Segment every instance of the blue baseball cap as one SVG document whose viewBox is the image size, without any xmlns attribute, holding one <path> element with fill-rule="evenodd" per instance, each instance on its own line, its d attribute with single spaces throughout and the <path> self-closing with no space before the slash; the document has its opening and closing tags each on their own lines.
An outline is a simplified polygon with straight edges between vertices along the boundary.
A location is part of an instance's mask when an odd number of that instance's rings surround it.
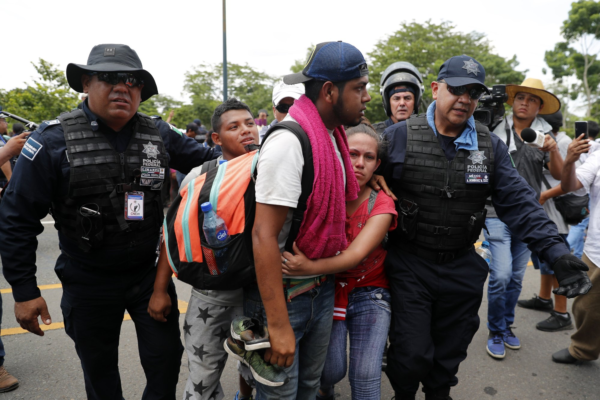
<svg viewBox="0 0 600 400">
<path fill-rule="evenodd" d="M 437 80 L 439 81 L 443 79 L 449 86 L 460 86 L 472 84 L 478 84 L 487 88 L 485 84 L 485 69 L 478 61 L 466 55 L 462 55 L 453 57 L 445 61 L 440 68 Z"/>
<path fill-rule="evenodd" d="M 285 84 L 292 85 L 309 81 L 313 79 L 335 82 L 343 82 L 369 75 L 369 73 L 366 61 L 363 55 L 357 48 L 350 44 L 339 41 L 337 42 L 326 42 L 316 45 L 308 59 L 307 63 L 302 72 L 284 76 L 283 80 Z"/>
</svg>

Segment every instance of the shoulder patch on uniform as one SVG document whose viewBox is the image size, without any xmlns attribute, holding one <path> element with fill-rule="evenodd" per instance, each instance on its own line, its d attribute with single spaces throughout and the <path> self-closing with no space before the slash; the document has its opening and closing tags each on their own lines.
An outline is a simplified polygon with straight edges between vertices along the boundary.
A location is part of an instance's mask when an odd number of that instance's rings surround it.
<svg viewBox="0 0 600 400">
<path fill-rule="evenodd" d="M 45 121 L 38 127 L 37 131 L 41 133 L 42 132 L 47 128 L 55 125 L 60 124 L 60 121 L 57 119 L 53 120 Z"/>
<path fill-rule="evenodd" d="M 33 161 L 36 156 L 43 146 L 43 145 L 34 139 L 30 137 L 26 142 L 23 148 L 22 149 L 21 155 L 30 160 Z"/>
<path fill-rule="evenodd" d="M 183 136 L 184 134 L 183 132 L 173 125 L 171 124 L 169 124 L 169 125 L 173 131 L 174 131 L 180 135 Z"/>
</svg>

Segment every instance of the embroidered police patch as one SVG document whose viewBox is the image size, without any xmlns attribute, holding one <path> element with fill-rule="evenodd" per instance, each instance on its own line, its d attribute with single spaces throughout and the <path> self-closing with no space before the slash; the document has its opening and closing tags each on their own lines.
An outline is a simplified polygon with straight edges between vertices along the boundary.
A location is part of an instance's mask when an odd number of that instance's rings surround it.
<svg viewBox="0 0 600 400">
<path fill-rule="evenodd" d="M 488 184 L 489 182 L 489 173 L 465 173 L 465 182 L 468 184 Z"/>
<path fill-rule="evenodd" d="M 32 161 L 33 161 L 35 157 L 43 146 L 43 145 L 38 142 L 32 138 L 30 137 L 25 144 L 22 150 L 21 154 L 28 159 Z"/>
<path fill-rule="evenodd" d="M 153 145 L 150 141 L 148 144 L 143 144 L 144 149 L 142 152 L 146 154 L 148 158 L 152 158 L 157 159 L 157 156 L 161 153 L 159 153 L 157 145 Z"/>
<path fill-rule="evenodd" d="M 472 59 L 468 60 L 470 61 L 462 61 L 464 62 L 464 66 L 462 68 L 467 70 L 467 74 L 473 73 L 476 77 L 480 71 L 478 68 L 478 64 Z"/>
<path fill-rule="evenodd" d="M 484 151 L 470 151 L 470 156 L 467 158 L 471 160 L 473 165 L 478 164 L 483 164 L 483 161 L 487 159 L 484 154 Z"/>
</svg>

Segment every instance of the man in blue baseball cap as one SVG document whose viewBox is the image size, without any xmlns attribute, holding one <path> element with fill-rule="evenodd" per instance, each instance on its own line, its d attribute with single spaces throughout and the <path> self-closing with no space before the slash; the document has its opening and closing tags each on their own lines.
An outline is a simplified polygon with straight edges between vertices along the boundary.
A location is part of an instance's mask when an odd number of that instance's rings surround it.
<svg viewBox="0 0 600 400">
<path fill-rule="evenodd" d="M 486 92 L 484 67 L 472 57 L 463 55 L 450 58 L 440 68 L 437 81 L 431 83 L 434 102 L 429 107 L 425 115 L 418 115 L 387 128 L 382 135 L 389 140 L 389 159 L 384 168 L 384 177 L 398 198 L 398 228 L 389 235 L 386 266 L 392 300 L 391 342 L 386 372 L 395 391 L 397 400 L 415 399 L 416 391 L 422 382 L 426 400 L 448 400 L 451 387 L 457 384 L 456 374 L 460 363 L 466 358 L 466 351 L 479 326 L 478 313 L 489 268 L 488 263 L 476 253 L 473 245 L 478 239 L 485 222 L 486 200 L 490 197 L 499 217 L 518 238 L 522 240 L 554 269 L 560 284 L 559 291 L 569 297 L 587 293 L 591 286 L 583 262 L 573 256 L 559 235 L 556 226 L 547 216 L 537 200 L 535 193 L 514 167 L 506 144 L 472 117 L 480 97 Z"/>
<path fill-rule="evenodd" d="M 304 83 L 306 93 L 296 100 L 283 120 L 269 129 L 263 140 L 257 168 L 256 191 L 256 215 L 252 234 L 257 283 L 245 288 L 245 312 L 247 317 L 263 318 L 268 324 L 270 346 L 263 359 L 284 368 L 289 380 L 276 387 L 257 381 L 257 399 L 312 399 L 316 397 L 327 352 L 333 319 L 334 291 L 334 277 L 317 270 L 292 275 L 282 275 L 282 252 L 287 251 L 298 254 L 298 249 L 312 260 L 334 256 L 346 249 L 344 222 L 346 217 L 345 201 L 357 198 L 358 184 L 353 172 L 343 126 L 354 126 L 360 123 L 370 97 L 367 91 L 368 69 L 362 53 L 352 45 L 342 42 L 325 42 L 316 46 L 302 72 L 284 77 L 284 84 Z M 227 340 L 228 351 L 233 354 L 239 351 L 240 344 L 232 340 Z"/>
</svg>

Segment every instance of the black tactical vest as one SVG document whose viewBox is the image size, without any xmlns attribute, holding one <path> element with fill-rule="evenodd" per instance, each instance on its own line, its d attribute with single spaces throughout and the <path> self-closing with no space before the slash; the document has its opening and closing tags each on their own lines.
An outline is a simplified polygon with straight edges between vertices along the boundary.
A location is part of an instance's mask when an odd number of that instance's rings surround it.
<svg viewBox="0 0 600 400">
<path fill-rule="evenodd" d="M 153 237 L 157 237 L 163 218 L 163 210 L 161 202 L 161 190 L 165 181 L 169 176 L 167 153 L 160 134 L 151 118 L 142 114 L 137 114 L 132 136 L 125 152 L 119 153 L 112 147 L 105 135 L 98 130 L 94 131 L 84 112 L 80 110 L 75 110 L 57 117 L 63 127 L 67 150 L 67 155 L 70 165 L 70 176 L 68 196 L 52 204 L 52 213 L 58 229 L 69 238 L 78 242 L 80 248 L 85 251 L 98 248 L 108 248 L 112 249 L 130 247 Z M 125 220 L 125 192 L 139 191 L 144 193 L 144 221 Z"/>
<path fill-rule="evenodd" d="M 401 178 L 394 188 L 394 192 L 399 199 L 399 226 L 396 232 L 400 236 L 393 242 L 405 250 L 438 263 L 448 262 L 467 252 L 478 238 L 485 222 L 485 200 L 491 194 L 494 160 L 491 137 L 487 128 L 477 122 L 478 151 L 459 150 L 452 162 L 447 159 L 438 138 L 428 124 L 425 114 L 411 117 L 407 122 L 407 141 L 406 154 Z"/>
</svg>

